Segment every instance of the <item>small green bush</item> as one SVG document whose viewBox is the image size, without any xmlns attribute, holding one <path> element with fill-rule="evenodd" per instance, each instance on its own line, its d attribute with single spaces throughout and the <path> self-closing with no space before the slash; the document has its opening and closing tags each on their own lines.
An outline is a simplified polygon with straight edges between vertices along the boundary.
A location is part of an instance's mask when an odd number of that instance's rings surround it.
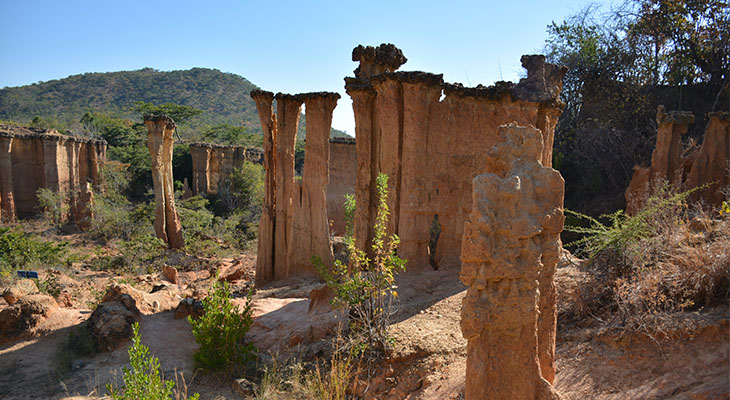
<svg viewBox="0 0 730 400">
<path fill-rule="evenodd" d="M 68 198 L 68 194 L 63 192 L 55 192 L 47 188 L 40 188 L 36 191 L 36 195 L 39 205 L 39 207 L 45 220 L 54 227 L 59 227 L 65 222 L 65 218 L 68 216 L 70 209 Z"/>
<path fill-rule="evenodd" d="M 128 350 L 130 362 L 132 369 L 123 368 L 123 373 L 124 387 L 120 390 L 115 388 L 113 384 L 107 384 L 107 388 L 113 400 L 167 400 L 173 398 L 173 391 L 175 384 L 173 381 L 165 380 L 161 377 L 159 358 L 149 355 L 149 348 L 141 343 L 141 339 L 139 335 L 139 323 L 134 323 L 133 328 L 132 346 Z M 188 399 L 198 400 L 199 395 L 195 394 Z"/>
<path fill-rule="evenodd" d="M 46 266 L 61 265 L 68 250 L 68 242 L 63 242 L 55 243 L 45 241 L 41 241 L 19 228 L 0 228 L 0 275 L 4 278 L 8 278 L 15 270 L 24 269 L 37 264 L 43 264 Z"/>
<path fill-rule="evenodd" d="M 253 356 L 254 346 L 250 343 L 242 343 L 252 323 L 251 293 L 250 291 L 243 312 L 231 302 L 229 287 L 227 282 L 217 282 L 211 289 L 208 296 L 203 301 L 204 314 L 196 320 L 189 315 L 188 319 L 195 339 L 200 346 L 194 356 L 197 363 L 202 367 L 212 370 L 219 370 L 249 361 Z"/>
<path fill-rule="evenodd" d="M 370 258 L 366 252 L 355 247 L 354 240 L 349 240 L 350 265 L 348 266 L 337 260 L 330 272 L 318 256 L 311 260 L 327 284 L 334 292 L 333 307 L 349 311 L 351 334 L 362 337 L 365 348 L 375 351 L 385 351 L 389 346 L 391 341 L 388 332 L 390 318 L 393 313 L 393 300 L 397 297 L 395 277 L 398 272 L 405 270 L 406 261 L 395 254 L 399 241 L 398 235 L 387 236 L 386 231 L 389 213 L 387 202 L 388 190 L 388 175 L 380 173 L 377 178 L 378 205 Z"/>
</svg>

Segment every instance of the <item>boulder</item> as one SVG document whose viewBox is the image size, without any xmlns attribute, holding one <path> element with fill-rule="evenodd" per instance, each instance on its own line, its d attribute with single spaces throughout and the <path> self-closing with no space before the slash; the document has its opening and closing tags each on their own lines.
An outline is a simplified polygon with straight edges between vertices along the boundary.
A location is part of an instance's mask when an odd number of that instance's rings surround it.
<svg viewBox="0 0 730 400">
<path fill-rule="evenodd" d="M 33 293 L 37 293 L 38 289 L 34 281 L 30 279 L 20 279 L 14 283 L 3 292 L 3 297 L 9 305 L 13 305 L 21 298 L 26 295 Z"/>
<path fill-rule="evenodd" d="M 39 294 L 31 294 L 23 297 L 11 306 L 0 311 L 0 343 L 4 343 L 26 335 L 32 334 L 34 328 L 58 309 L 58 305 L 51 295 Z"/>
<path fill-rule="evenodd" d="M 102 299 L 102 302 L 119 301 L 128 302 L 124 296 L 127 296 L 134 301 L 135 306 L 141 314 L 146 315 L 175 309 L 181 296 L 179 288 L 174 285 L 162 285 L 155 288 L 153 293 L 146 293 L 125 284 L 114 284 L 109 287 L 107 292 Z"/>
<path fill-rule="evenodd" d="M 122 294 L 118 298 L 118 300 L 110 301 L 99 304 L 87 321 L 92 336 L 94 340 L 97 351 L 112 351 L 131 338 L 133 333 L 132 326 L 139 319 L 140 313 L 130 296 Z"/>
<path fill-rule="evenodd" d="M 190 315 L 195 319 L 200 318 L 204 313 L 202 301 L 191 298 L 186 298 L 181 300 L 175 310 L 175 319 L 185 318 Z"/>
<path fill-rule="evenodd" d="M 178 283 L 178 272 L 176 268 L 172 266 L 166 265 L 165 264 L 162 268 L 162 277 L 166 280 L 171 283 L 176 284 Z"/>
</svg>

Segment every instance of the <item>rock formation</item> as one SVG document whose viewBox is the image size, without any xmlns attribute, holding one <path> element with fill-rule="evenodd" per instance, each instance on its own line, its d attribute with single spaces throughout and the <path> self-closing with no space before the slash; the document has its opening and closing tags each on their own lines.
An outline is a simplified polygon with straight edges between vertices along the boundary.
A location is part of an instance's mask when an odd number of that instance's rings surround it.
<svg viewBox="0 0 730 400">
<path fill-rule="evenodd" d="M 354 194 L 357 168 L 356 143 L 354 138 L 330 138 L 329 183 L 327 186 L 327 217 L 330 223 L 330 230 L 333 235 L 342 237 L 345 233 L 344 208 L 345 194 Z"/>
<path fill-rule="evenodd" d="M 156 203 L 155 208 L 155 220 L 154 224 L 156 235 L 167 243 L 170 248 L 180 248 L 184 247 L 181 222 L 175 206 L 172 170 L 173 136 L 176 126 L 174 121 L 169 116 L 145 116 L 144 121 L 148 131 L 148 139 L 147 143 L 152 162 L 151 166 Z"/>
<path fill-rule="evenodd" d="M 90 204 L 92 200 L 92 190 L 100 190 L 101 182 L 99 172 L 106 155 L 106 143 L 100 140 L 62 135 L 55 130 L 0 125 L 0 210 L 3 222 L 13 221 L 18 215 L 32 215 L 37 213 L 39 204 L 35 192 L 40 188 L 45 188 L 67 195 L 72 217 L 75 223 L 81 227 L 88 223 L 90 216 Z"/>
<path fill-rule="evenodd" d="M 694 122 L 694 116 L 688 112 L 664 112 L 664 107 L 660 105 L 657 110 L 657 122 L 658 126 L 656 146 L 652 154 L 651 165 L 647 167 L 635 166 L 632 179 L 625 193 L 627 214 L 634 214 L 642 208 L 647 198 L 657 189 L 657 185 L 662 185 L 666 182 L 676 186 L 682 181 L 682 143 L 681 136 L 687 132 L 688 125 Z"/>
<path fill-rule="evenodd" d="M 730 112 L 709 113 L 710 120 L 701 147 L 693 152 L 683 152 L 681 136 L 687 132 L 688 125 L 694 122 L 694 116 L 689 112 L 665 112 L 663 106 L 659 106 L 657 112 L 658 131 L 656 144 L 649 166 L 635 166 L 632 179 L 625 192 L 627 214 L 633 215 L 640 211 L 649 197 L 660 187 L 666 183 L 679 190 L 685 190 L 708 184 L 712 185 L 689 196 L 692 201 L 701 201 L 714 206 L 720 205 L 725 198 L 721 190 L 730 184 L 730 173 L 728 169 L 730 158 Z"/>
<path fill-rule="evenodd" d="M 488 152 L 490 171 L 473 179 L 473 210 L 465 223 L 461 254 L 462 264 L 460 278 L 469 288 L 463 301 L 461 329 L 468 342 L 465 399 L 555 399 L 560 397 L 551 385 L 554 375 L 553 359 L 555 338 L 555 289 L 553 279 L 561 249 L 560 236 L 564 222 L 563 209 L 564 181 L 558 172 L 540 163 L 543 154 L 543 133 L 538 129 L 510 124 L 499 128 L 500 143 Z"/>
<path fill-rule="evenodd" d="M 259 230 L 259 248 L 256 271 L 256 285 L 260 286 L 268 282 L 294 276 L 315 274 L 309 258 L 319 255 L 327 266 L 332 262 L 332 253 L 327 219 L 325 191 L 328 181 L 329 146 L 328 141 L 333 110 L 340 95 L 333 93 L 313 93 L 296 95 L 276 94 L 277 115 L 274 115 L 273 106 L 274 95 L 270 92 L 255 90 L 250 93 L 256 103 L 264 133 L 264 166 L 266 170 L 265 195 Z M 295 181 L 294 158 L 294 149 L 300 112 L 302 103 L 306 104 L 307 145 L 301 182 Z"/>
<path fill-rule="evenodd" d="M 253 148 L 247 148 L 243 146 L 228 146 L 203 143 L 190 143 L 190 152 L 192 159 L 192 185 L 191 190 L 193 195 L 204 194 L 214 194 L 218 192 L 219 187 L 227 181 L 234 168 L 240 168 L 245 161 L 261 164 L 262 162 L 261 157 L 262 153 L 261 149 Z"/>
<path fill-rule="evenodd" d="M 472 178 L 489 170 L 485 153 L 499 141 L 497 127 L 514 121 L 523 126 L 533 125 L 539 129 L 546 144 L 540 159 L 545 166 L 551 165 L 554 128 L 562 109 L 559 96 L 565 69 L 546 63 L 543 56 L 522 56 L 522 64 L 527 70 L 527 77 L 518 83 L 500 82 L 491 87 L 466 88 L 459 84 L 444 83 L 441 75 L 419 72 L 393 72 L 406 61 L 401 52 L 384 44 L 376 49 L 357 47 L 353 53 L 353 60 L 362 62 L 354 78 L 346 78 L 346 90 L 352 98 L 356 125 L 357 176 L 356 193 L 355 237 L 359 248 L 369 248 L 377 201 L 375 179 L 380 171 L 390 176 L 389 206 L 391 215 L 388 230 L 400 236 L 399 256 L 409 259 L 409 269 L 459 267 L 463 223 L 471 209 Z M 432 225 L 440 229 L 434 236 Z"/>
<path fill-rule="evenodd" d="M 709 183 L 714 183 L 710 187 L 699 190 L 691 195 L 691 201 L 703 201 L 714 206 L 719 206 L 727 198 L 721 191 L 730 186 L 730 112 L 716 112 L 708 114 L 710 121 L 705 133 L 703 142 L 699 150 L 691 156 L 691 164 L 684 184 L 685 188 L 693 188 Z"/>
</svg>

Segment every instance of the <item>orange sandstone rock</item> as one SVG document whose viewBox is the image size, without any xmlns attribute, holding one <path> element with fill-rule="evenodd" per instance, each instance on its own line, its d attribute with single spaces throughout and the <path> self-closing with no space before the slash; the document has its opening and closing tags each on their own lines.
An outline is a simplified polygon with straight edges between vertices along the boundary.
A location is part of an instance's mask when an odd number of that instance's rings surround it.
<svg viewBox="0 0 730 400">
<path fill-rule="evenodd" d="M 166 242 L 170 248 L 180 248 L 184 247 L 181 222 L 175 206 L 172 170 L 173 134 L 176 126 L 174 121 L 169 116 L 145 116 L 145 124 L 148 130 L 148 139 L 147 143 L 151 156 L 152 162 L 151 166 L 156 203 L 155 211 L 156 215 L 154 225 L 157 236 Z"/>
<path fill-rule="evenodd" d="M 703 142 L 698 152 L 693 155 L 691 167 L 688 172 L 685 184 L 685 188 L 693 188 L 709 183 L 714 183 L 709 187 L 698 191 L 692 194 L 691 199 L 695 201 L 702 200 L 713 206 L 719 206 L 727 197 L 720 191 L 730 185 L 730 112 L 716 112 L 709 114 L 710 121 L 705 133 Z"/>
<path fill-rule="evenodd" d="M 554 377 L 553 357 L 555 334 L 555 288 L 552 282 L 561 248 L 559 235 L 564 224 L 563 207 L 564 181 L 558 172 L 540 163 L 543 152 L 543 135 L 538 129 L 510 124 L 499 128 L 501 143 L 491 149 L 488 156 L 494 159 L 493 171 L 477 176 L 473 183 L 473 210 L 465 223 L 461 257 L 463 263 L 460 278 L 469 288 L 463 301 L 461 329 L 468 342 L 465 399 L 560 399 L 550 382 Z M 553 312 L 542 316 L 543 310 L 551 308 Z M 545 348 L 546 340 L 553 343 Z"/>
</svg>

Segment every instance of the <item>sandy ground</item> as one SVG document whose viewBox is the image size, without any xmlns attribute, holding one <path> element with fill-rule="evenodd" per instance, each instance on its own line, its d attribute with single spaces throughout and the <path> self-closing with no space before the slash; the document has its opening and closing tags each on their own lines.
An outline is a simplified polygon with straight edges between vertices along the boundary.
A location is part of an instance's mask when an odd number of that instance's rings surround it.
<svg viewBox="0 0 730 400">
<path fill-rule="evenodd" d="M 569 399 L 722 399 L 730 397 L 730 325 L 727 307 L 703 312 L 696 332 L 676 335 L 670 342 L 658 343 L 642 335 L 608 330 L 597 325 L 559 327 L 558 338 L 556 387 Z M 458 270 L 412 272 L 399 277 L 399 310 L 391 331 L 397 343 L 392 358 L 384 364 L 381 378 L 392 387 L 382 398 L 432 399 L 463 399 L 466 345 L 459 328 L 461 303 L 466 289 L 458 280 Z M 55 352 L 72 328 L 90 316 L 90 309 L 61 309 L 41 325 L 40 337 L 0 346 L 0 399 L 58 399 L 70 396 L 98 396 L 106 393 L 105 386 L 107 382 L 121 382 L 121 369 L 128 365 L 127 346 L 82 359 L 83 367 L 62 377 L 56 372 L 53 362 Z M 307 313 L 309 305 L 308 292 L 317 285 L 310 282 L 297 282 L 286 286 L 260 291 L 255 297 L 256 322 L 250 334 L 265 353 L 312 354 L 310 340 L 322 334 L 316 330 L 331 325 L 336 318 L 329 314 L 314 316 Z M 195 371 L 191 356 L 197 347 L 186 319 L 175 320 L 171 311 L 141 317 L 142 341 L 160 361 L 165 378 L 171 379 L 177 372 L 184 375 L 190 393 L 199 392 L 202 399 L 247 398 L 235 390 L 231 382 Z M 557 283 L 564 299 L 580 280 L 579 271 L 572 266 L 558 270 Z"/>
</svg>

